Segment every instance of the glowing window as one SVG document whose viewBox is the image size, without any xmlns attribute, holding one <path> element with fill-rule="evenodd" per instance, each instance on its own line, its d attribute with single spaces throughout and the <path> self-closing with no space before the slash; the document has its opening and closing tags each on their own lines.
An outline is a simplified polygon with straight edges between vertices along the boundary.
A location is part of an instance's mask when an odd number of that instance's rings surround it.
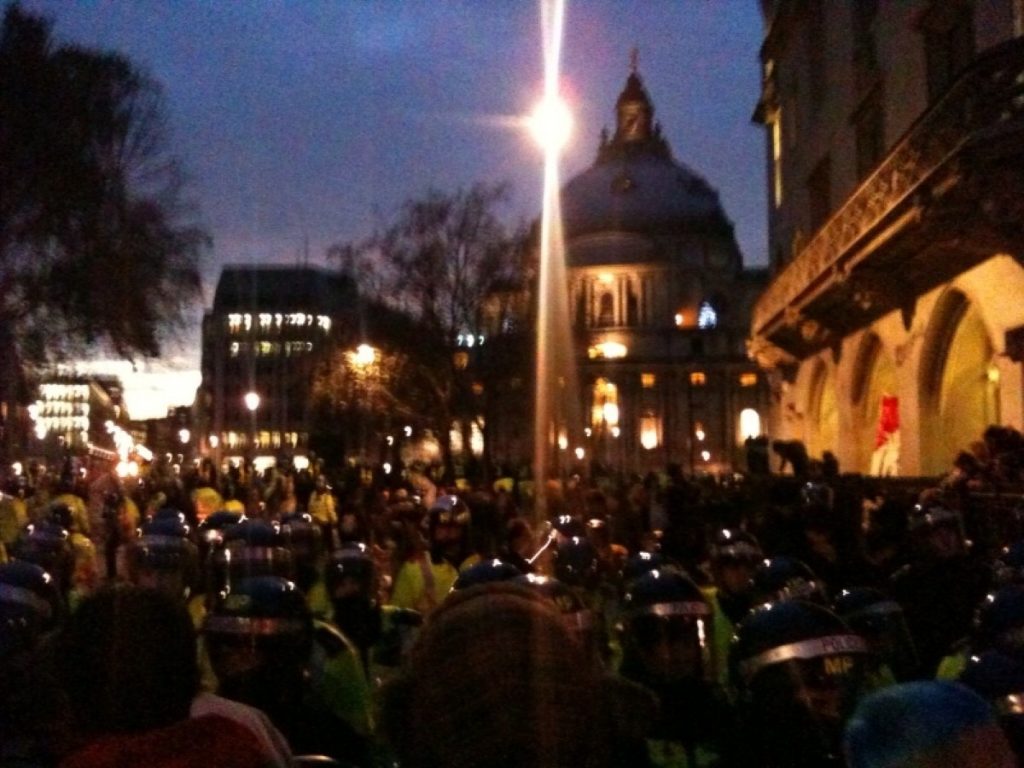
<svg viewBox="0 0 1024 768">
<path fill-rule="evenodd" d="M 646 372 L 641 374 L 641 384 L 643 388 L 648 389 L 655 387 L 656 383 L 656 375 L 653 373 Z"/>
<path fill-rule="evenodd" d="M 700 329 L 712 329 L 716 327 L 718 322 L 717 313 L 710 302 L 704 301 L 701 305 L 699 310 L 697 324 Z"/>
<path fill-rule="evenodd" d="M 706 433 L 702 422 L 698 421 L 694 423 L 694 435 L 698 442 L 703 442 L 706 437 Z"/>
<path fill-rule="evenodd" d="M 756 373 L 749 372 L 745 373 L 742 373 L 739 378 L 739 383 L 741 387 L 751 387 L 756 385 L 758 381 L 758 377 Z"/>
<path fill-rule="evenodd" d="M 744 440 L 747 438 L 760 436 L 761 432 L 761 419 L 757 411 L 750 408 L 741 410 L 739 422 L 741 436 Z"/>
<path fill-rule="evenodd" d="M 464 370 L 468 367 L 469 357 L 467 352 L 461 351 L 454 353 L 453 362 L 456 370 Z"/>
<path fill-rule="evenodd" d="M 660 421 L 657 417 L 651 414 L 647 414 L 641 417 L 640 424 L 640 442 L 643 448 L 647 450 L 652 450 L 658 447 L 659 443 Z"/>
<path fill-rule="evenodd" d="M 260 330 L 266 330 L 270 328 L 272 323 L 272 313 L 260 313 L 258 317 L 259 324 Z"/>
<path fill-rule="evenodd" d="M 239 353 L 240 347 L 239 342 L 232 342 L 229 348 L 231 357 L 237 357 Z"/>
<path fill-rule="evenodd" d="M 626 357 L 628 351 L 626 346 L 617 342 L 603 342 L 588 348 L 588 358 L 593 359 L 601 358 L 608 359 L 617 359 Z"/>
<path fill-rule="evenodd" d="M 706 382 L 706 374 L 703 372 L 690 372 L 689 379 L 691 386 L 705 386 Z"/>
<path fill-rule="evenodd" d="M 618 389 L 615 384 L 603 378 L 599 378 L 594 385 L 592 393 L 592 406 L 591 417 L 593 426 L 613 426 L 617 424 L 620 416 L 618 401 Z"/>
</svg>

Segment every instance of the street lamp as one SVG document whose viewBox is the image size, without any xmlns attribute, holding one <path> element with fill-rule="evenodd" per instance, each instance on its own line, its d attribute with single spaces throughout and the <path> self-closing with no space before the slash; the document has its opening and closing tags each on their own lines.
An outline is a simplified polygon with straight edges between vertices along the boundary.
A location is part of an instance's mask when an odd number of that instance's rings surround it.
<svg viewBox="0 0 1024 768">
<path fill-rule="evenodd" d="M 256 413 L 261 401 L 259 394 L 254 391 L 248 391 L 244 397 L 244 403 L 250 414 L 249 433 L 248 446 L 251 460 L 255 458 Z"/>
</svg>

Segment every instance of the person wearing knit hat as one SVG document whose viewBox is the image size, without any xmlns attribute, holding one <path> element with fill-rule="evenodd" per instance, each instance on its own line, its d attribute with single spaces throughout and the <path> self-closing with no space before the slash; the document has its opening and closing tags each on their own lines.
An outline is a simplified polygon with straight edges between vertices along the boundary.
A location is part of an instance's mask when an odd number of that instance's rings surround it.
<svg viewBox="0 0 1024 768">
<path fill-rule="evenodd" d="M 404 768 L 444 768 L 648 765 L 644 741 L 646 723 L 652 720 L 656 705 L 647 690 L 603 675 L 594 665 L 582 661 L 582 649 L 551 602 L 524 585 L 492 581 L 452 593 L 432 614 L 410 653 L 408 667 L 382 690 L 380 727 L 383 737 Z"/>
<path fill-rule="evenodd" d="M 946 681 L 915 681 L 887 687 L 871 694 L 861 701 L 845 727 L 844 748 L 848 768 L 945 768 L 950 765 L 965 768 L 1012 768 L 1017 762 L 989 704 L 977 694 L 962 684 Z"/>
</svg>

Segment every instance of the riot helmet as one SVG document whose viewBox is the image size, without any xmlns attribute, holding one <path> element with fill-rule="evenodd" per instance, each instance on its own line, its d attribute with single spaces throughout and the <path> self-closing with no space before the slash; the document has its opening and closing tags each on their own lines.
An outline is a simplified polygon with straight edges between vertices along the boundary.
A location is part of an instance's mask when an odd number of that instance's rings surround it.
<svg viewBox="0 0 1024 768">
<path fill-rule="evenodd" d="M 376 567 L 369 549 L 365 544 L 357 543 L 335 550 L 331 555 L 329 564 L 325 572 L 325 584 L 332 600 L 353 595 L 357 595 L 366 600 L 372 600 L 376 592 Z"/>
<path fill-rule="evenodd" d="M 1024 583 L 1024 540 L 1020 540 L 1003 548 L 993 565 L 993 580 L 994 586 L 999 587 L 1014 583 Z"/>
<path fill-rule="evenodd" d="M 841 741 L 843 725 L 861 694 L 869 651 L 866 641 L 851 630 L 838 616 L 819 604 L 797 599 L 788 599 L 755 608 L 737 627 L 730 651 L 730 676 L 737 691 L 740 715 L 752 738 L 752 746 L 768 764 L 796 765 L 841 764 Z"/>
<path fill-rule="evenodd" d="M 835 613 L 847 623 L 849 627 L 864 638 L 873 654 L 890 669 L 896 679 L 901 681 L 913 679 L 918 671 L 919 663 L 915 645 L 906 621 L 902 607 L 895 601 L 881 591 L 873 588 L 860 587 L 842 591 L 835 600 L 833 607 Z"/>
<path fill-rule="evenodd" d="M 13 548 L 13 554 L 15 559 L 36 564 L 46 571 L 55 581 L 60 591 L 66 594 L 71 586 L 74 563 L 74 556 L 67 529 L 51 522 L 42 522 L 26 526 Z"/>
<path fill-rule="evenodd" d="M 376 566 L 368 547 L 364 544 L 360 543 L 346 546 L 332 553 L 325 575 L 325 584 L 333 610 L 333 619 L 338 628 L 359 647 L 365 658 L 369 648 L 380 639 L 382 628 L 381 614 L 376 597 L 377 591 Z"/>
<path fill-rule="evenodd" d="M 918 504 L 912 509 L 908 519 L 908 531 L 917 555 L 925 560 L 945 560 L 962 556 L 966 554 L 970 546 L 965 534 L 962 515 L 957 511 L 941 506 L 927 506 Z"/>
<path fill-rule="evenodd" d="M 323 552 L 322 531 L 308 513 L 297 512 L 283 517 L 280 523 L 280 539 L 284 546 L 291 552 L 295 568 L 295 577 L 299 586 L 304 592 L 308 592 L 318 578 L 318 570 Z"/>
<path fill-rule="evenodd" d="M 213 667 L 224 689 L 229 692 L 246 688 L 249 684 L 264 685 L 293 676 L 304 667 L 312 648 L 313 622 L 304 597 L 294 582 L 275 576 L 258 576 L 239 579 L 217 595 L 204 621 L 203 631 Z"/>
<path fill-rule="evenodd" d="M 198 548 L 189 538 L 190 528 L 177 517 L 164 516 L 145 523 L 139 530 L 137 538 L 130 542 L 127 551 L 128 578 L 135 584 L 164 591 L 179 599 L 188 597 L 197 584 L 199 577 L 199 565 Z"/>
<path fill-rule="evenodd" d="M 712 620 L 712 611 L 699 587 L 687 576 L 680 571 L 655 569 L 643 574 L 628 585 L 622 604 L 623 674 L 640 680 L 652 679 L 662 683 L 684 680 L 712 680 L 714 675 L 710 659 Z"/>
<path fill-rule="evenodd" d="M 184 512 L 172 506 L 165 505 L 161 507 L 152 514 L 152 521 L 163 520 L 175 520 L 184 525 L 188 525 L 188 518 Z"/>
<path fill-rule="evenodd" d="M 777 556 L 765 559 L 757 566 L 752 577 L 752 595 L 755 603 L 771 603 L 797 599 L 813 602 L 824 606 L 828 604 L 827 592 L 824 584 L 807 564 L 798 559 L 786 556 Z"/>
<path fill-rule="evenodd" d="M 1017 659 L 1024 660 L 1024 584 L 1008 584 L 987 595 L 979 607 L 975 621 L 973 651 L 978 652 L 992 648 Z"/>
<path fill-rule="evenodd" d="M 571 634 L 578 639 L 582 647 L 591 652 L 595 661 L 603 660 L 607 654 L 599 636 L 597 618 L 594 613 L 584 602 L 577 592 L 555 578 L 537 574 L 519 574 L 514 580 L 518 583 L 524 584 L 553 602 L 558 609 Z"/>
<path fill-rule="evenodd" d="M 521 571 L 511 564 L 497 558 L 490 558 L 476 563 L 461 571 L 452 588 L 454 590 L 459 590 L 480 584 L 501 581 L 513 580 L 522 575 Z"/>
<path fill-rule="evenodd" d="M 1024 661 L 990 649 L 969 658 L 958 681 L 975 691 L 991 704 L 1018 760 L 1024 762 Z"/>
<path fill-rule="evenodd" d="M 446 494 L 438 497 L 430 508 L 426 517 L 427 527 L 427 537 L 430 545 L 432 559 L 436 563 L 446 560 L 457 568 L 466 554 L 467 540 L 467 528 L 470 524 L 471 514 L 467 503 L 455 494 Z"/>
<path fill-rule="evenodd" d="M 591 541 L 584 536 L 575 536 L 558 542 L 554 557 L 554 573 L 557 579 L 571 587 L 589 589 L 596 586 L 599 571 L 598 554 Z"/>
<path fill-rule="evenodd" d="M 30 650 L 41 635 L 55 627 L 61 613 L 61 602 L 56 583 L 44 569 L 34 563 L 18 561 L 0 564 L 0 660 L 11 654 Z"/>
<path fill-rule="evenodd" d="M 247 519 L 225 528 L 221 546 L 212 552 L 210 571 L 211 584 L 209 592 L 218 592 L 239 579 L 260 576 L 276 576 L 290 580 L 294 575 L 294 560 L 290 551 L 283 547 L 278 527 L 265 521 L 256 519 Z"/>
<path fill-rule="evenodd" d="M 724 528 L 717 531 L 711 543 L 709 554 L 710 570 L 722 608 L 733 622 L 740 620 L 751 607 L 752 579 L 755 572 L 764 555 L 758 540 L 752 534 L 737 528 Z"/>
<path fill-rule="evenodd" d="M 670 557 L 659 551 L 639 551 L 629 557 L 626 562 L 623 571 L 623 581 L 627 585 L 635 579 L 653 570 L 677 570 L 685 572 L 683 568 Z"/>
</svg>

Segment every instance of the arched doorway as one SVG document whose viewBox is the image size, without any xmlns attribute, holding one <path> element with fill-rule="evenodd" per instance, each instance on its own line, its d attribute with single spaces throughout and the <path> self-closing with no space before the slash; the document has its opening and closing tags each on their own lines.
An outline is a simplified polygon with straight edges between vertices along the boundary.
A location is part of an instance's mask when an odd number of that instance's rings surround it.
<svg viewBox="0 0 1024 768">
<path fill-rule="evenodd" d="M 926 339 L 925 353 L 922 359 L 922 394 L 921 401 L 922 471 L 927 474 L 938 474 L 949 470 L 957 453 L 968 448 L 970 443 L 980 439 L 985 428 L 999 418 L 993 403 L 998 402 L 997 383 L 990 381 L 988 373 L 993 353 L 993 347 L 980 314 L 962 293 L 954 290 L 949 292 L 939 300 Z"/>
<path fill-rule="evenodd" d="M 839 438 L 839 416 L 834 378 L 834 373 L 819 359 L 812 375 L 808 413 L 807 446 L 809 455 L 813 458 L 818 458 L 826 451 L 836 452 Z"/>
</svg>

